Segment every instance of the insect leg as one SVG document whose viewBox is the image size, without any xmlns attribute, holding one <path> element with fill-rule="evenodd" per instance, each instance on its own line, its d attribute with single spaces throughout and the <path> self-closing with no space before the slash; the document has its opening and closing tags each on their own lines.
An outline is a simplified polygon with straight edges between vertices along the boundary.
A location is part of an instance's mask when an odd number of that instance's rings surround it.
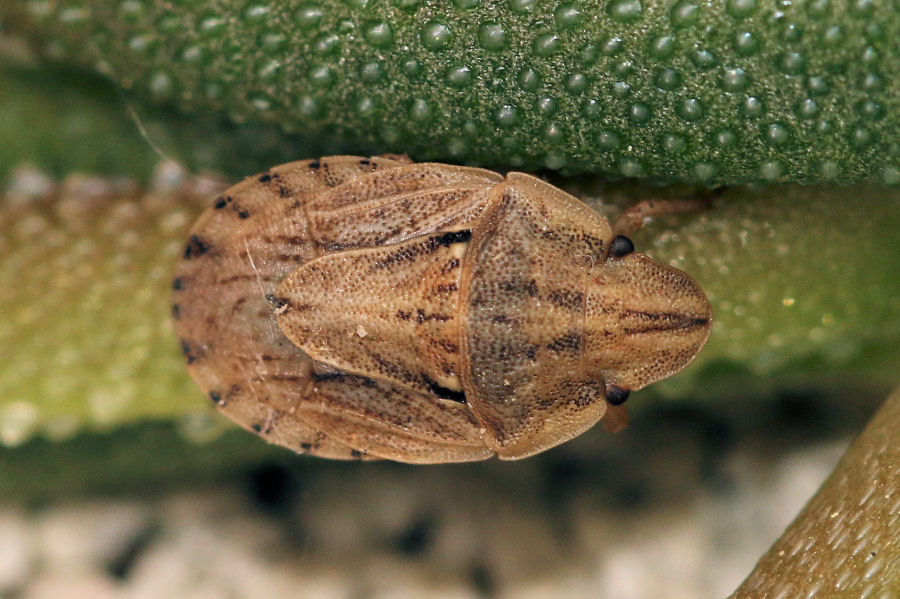
<svg viewBox="0 0 900 599">
<path fill-rule="evenodd" d="M 626 405 L 609 405 L 605 414 L 601 421 L 606 431 L 610 433 L 617 433 L 627 427 L 629 420 Z"/>
<path fill-rule="evenodd" d="M 628 208 L 619 215 L 615 222 L 613 227 L 615 235 L 629 236 L 641 227 L 646 219 L 654 216 L 670 214 L 679 214 L 703 211 L 710 208 L 713 200 L 721 195 L 723 188 L 718 188 L 706 194 L 697 196 L 672 199 L 655 199 L 645 200 Z"/>
</svg>

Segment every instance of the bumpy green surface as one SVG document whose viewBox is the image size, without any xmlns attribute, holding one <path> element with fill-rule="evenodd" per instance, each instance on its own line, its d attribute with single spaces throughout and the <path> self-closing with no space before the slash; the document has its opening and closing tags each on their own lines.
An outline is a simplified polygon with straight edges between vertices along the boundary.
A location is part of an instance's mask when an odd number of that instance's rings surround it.
<svg viewBox="0 0 900 599">
<path fill-rule="evenodd" d="M 182 238 L 198 209 L 198 195 L 177 189 L 177 182 L 163 177 L 164 185 L 175 184 L 165 193 L 139 193 L 130 185 L 76 175 L 67 179 L 59 191 L 38 202 L 11 191 L 0 199 L 0 211 L 4 216 L 0 229 L 0 287 L 0 346 L 13 350 L 5 353 L 0 372 L 0 443 L 16 445 L 38 430 L 55 438 L 67 438 L 89 425 L 93 428 L 113 427 L 138 418 L 173 417 L 186 411 L 187 376 L 174 347 L 168 304 L 172 268 L 182 249 Z"/>
<path fill-rule="evenodd" d="M 614 174 L 719 183 L 758 181 L 900 181 L 900 10 L 895 0 L 872 2 L 725 0 L 720 2 L 615 0 L 611 1 L 451 0 L 272 0 L 24 0 L 0 4 L 0 15 L 11 32 L 26 32 L 53 58 L 90 65 L 126 86 L 192 111 L 226 113 L 237 120 L 274 123 L 289 131 L 306 131 L 356 142 L 359 150 L 405 152 L 417 157 Z"/>
</svg>

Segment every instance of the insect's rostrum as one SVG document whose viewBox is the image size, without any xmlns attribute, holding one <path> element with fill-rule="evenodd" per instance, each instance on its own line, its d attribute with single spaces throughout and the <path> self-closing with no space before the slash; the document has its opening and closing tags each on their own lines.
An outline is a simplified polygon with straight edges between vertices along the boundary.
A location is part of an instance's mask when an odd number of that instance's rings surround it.
<svg viewBox="0 0 900 599">
<path fill-rule="evenodd" d="M 526 457 L 573 438 L 609 414 L 610 423 L 624 423 L 623 403 L 629 392 L 682 370 L 695 356 L 708 338 L 712 310 L 702 290 L 688 275 L 636 252 L 627 237 L 615 236 L 608 221 L 570 195 L 530 175 L 430 163 L 416 164 L 393 157 L 337 157 L 285 164 L 236 185 L 214 201 L 193 228 L 173 284 L 175 324 L 191 375 L 220 410 L 244 427 L 295 451 L 339 459 L 386 459 L 426 463 Z"/>
</svg>

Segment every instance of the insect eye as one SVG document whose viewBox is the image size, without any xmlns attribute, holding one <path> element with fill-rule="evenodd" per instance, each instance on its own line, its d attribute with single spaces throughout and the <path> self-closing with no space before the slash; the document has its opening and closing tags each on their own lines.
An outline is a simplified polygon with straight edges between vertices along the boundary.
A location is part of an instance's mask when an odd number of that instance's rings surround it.
<svg viewBox="0 0 900 599">
<path fill-rule="evenodd" d="M 607 400 L 610 405 L 617 406 L 623 404 L 628 398 L 630 394 L 630 390 L 616 385 L 609 385 L 607 388 Z"/>
<path fill-rule="evenodd" d="M 634 243 L 627 237 L 622 235 L 618 235 L 611 241 L 610 251 L 612 255 L 617 258 L 620 258 L 634 252 L 635 248 Z"/>
</svg>

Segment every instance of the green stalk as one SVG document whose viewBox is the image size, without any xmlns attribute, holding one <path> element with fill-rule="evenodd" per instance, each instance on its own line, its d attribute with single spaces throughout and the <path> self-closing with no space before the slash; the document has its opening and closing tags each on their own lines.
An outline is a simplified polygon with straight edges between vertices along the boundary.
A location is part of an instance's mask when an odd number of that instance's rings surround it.
<svg viewBox="0 0 900 599">
<path fill-rule="evenodd" d="M 863 2 L 729 0 L 717 2 L 631 0 L 564 2 L 525 0 L 319 0 L 240 0 L 28 0 L 2 3 L 0 18 L 8 30 L 28 35 L 45 54 L 60 61 L 87 65 L 110 76 L 124 87 L 191 112 L 227 114 L 237 121 L 274 123 L 290 133 L 300 131 L 353 142 L 359 151 L 407 153 L 418 159 L 441 159 L 530 169 L 541 168 L 721 184 L 757 181 L 808 182 L 900 181 L 900 12 L 895 1 Z"/>
</svg>

